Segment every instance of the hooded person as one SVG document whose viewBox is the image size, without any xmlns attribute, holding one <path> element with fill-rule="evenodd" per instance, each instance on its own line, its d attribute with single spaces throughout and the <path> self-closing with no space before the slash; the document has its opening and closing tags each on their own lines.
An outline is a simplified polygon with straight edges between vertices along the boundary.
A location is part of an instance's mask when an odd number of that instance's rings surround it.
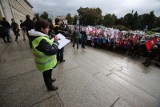
<svg viewBox="0 0 160 107">
<path fill-rule="evenodd" d="M 58 89 L 59 88 L 51 84 L 57 79 L 52 79 L 52 69 L 56 67 L 57 63 L 56 55 L 58 51 L 58 45 L 59 45 L 57 41 L 58 41 L 58 37 L 56 36 L 54 36 L 54 42 L 52 42 L 49 38 L 48 34 L 49 28 L 49 22 L 47 20 L 41 19 L 36 23 L 35 28 L 35 30 L 31 30 L 28 32 L 29 34 L 32 45 L 32 49 L 35 57 L 35 63 L 38 70 L 42 72 L 44 81 L 46 86 L 48 90 L 49 91 L 53 91 Z"/>
</svg>

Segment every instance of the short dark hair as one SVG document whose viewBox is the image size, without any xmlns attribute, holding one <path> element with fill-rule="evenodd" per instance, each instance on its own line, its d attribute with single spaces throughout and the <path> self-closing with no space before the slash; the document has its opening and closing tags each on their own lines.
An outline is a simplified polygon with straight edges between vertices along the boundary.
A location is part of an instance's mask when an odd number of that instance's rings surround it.
<svg viewBox="0 0 160 107">
<path fill-rule="evenodd" d="M 30 19 L 30 15 L 26 15 L 26 19 Z"/>
<path fill-rule="evenodd" d="M 55 19 L 55 24 L 59 24 L 57 23 L 63 20 L 62 19 L 58 17 Z"/>
<path fill-rule="evenodd" d="M 35 31 L 37 31 L 41 32 L 41 28 L 45 28 L 49 27 L 49 22 L 48 21 L 44 19 L 40 19 L 40 20 L 36 22 L 35 29 Z"/>
</svg>

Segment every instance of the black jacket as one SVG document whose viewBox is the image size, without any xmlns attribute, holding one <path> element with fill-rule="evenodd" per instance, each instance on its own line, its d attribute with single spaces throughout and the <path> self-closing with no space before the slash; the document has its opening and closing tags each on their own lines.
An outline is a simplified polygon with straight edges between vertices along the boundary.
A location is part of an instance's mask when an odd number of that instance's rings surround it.
<svg viewBox="0 0 160 107">
<path fill-rule="evenodd" d="M 27 19 L 23 22 L 22 26 L 25 26 L 27 31 L 28 31 L 35 28 L 35 24 L 33 20 L 29 19 Z"/>
<path fill-rule="evenodd" d="M 1 26 L 5 29 L 10 29 L 11 27 L 11 26 L 8 21 L 0 21 Z"/>
<path fill-rule="evenodd" d="M 62 27 L 58 25 L 55 25 L 53 29 L 56 35 L 59 33 L 60 33 L 64 35 L 65 35 L 65 29 Z"/>
</svg>

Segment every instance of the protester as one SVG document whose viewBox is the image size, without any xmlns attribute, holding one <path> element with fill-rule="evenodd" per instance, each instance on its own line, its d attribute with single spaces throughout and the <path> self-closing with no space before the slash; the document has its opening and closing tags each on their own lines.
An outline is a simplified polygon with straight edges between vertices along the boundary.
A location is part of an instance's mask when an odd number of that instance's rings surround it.
<svg viewBox="0 0 160 107">
<path fill-rule="evenodd" d="M 30 34 L 29 36 L 28 31 L 35 28 L 35 24 L 33 20 L 30 19 L 30 15 L 26 15 L 26 20 L 23 22 L 22 27 L 23 25 L 26 29 L 26 32 L 29 40 L 29 44 L 30 48 L 32 48 L 32 44 L 30 38 Z"/>
<path fill-rule="evenodd" d="M 53 20 L 50 20 L 48 21 L 50 25 L 49 26 L 49 30 L 48 34 L 50 38 L 54 37 L 55 33 L 54 28 L 52 21 Z"/>
<path fill-rule="evenodd" d="M 52 42 L 49 38 L 48 34 L 49 28 L 49 22 L 47 20 L 41 19 L 36 23 L 35 27 L 35 31 L 33 30 L 29 30 L 30 40 L 32 44 L 33 52 L 35 57 L 35 61 L 37 69 L 42 72 L 44 81 L 48 90 L 49 91 L 53 91 L 58 89 L 59 88 L 51 84 L 57 79 L 52 79 L 52 69 L 56 67 L 57 63 L 56 55 L 58 51 L 58 38 L 56 35 L 54 38 L 54 42 Z"/>
<path fill-rule="evenodd" d="M 16 23 L 14 19 L 11 19 L 12 22 L 11 25 L 13 31 L 15 36 L 16 36 L 15 41 L 19 40 L 18 39 L 18 36 L 20 36 L 19 32 L 19 28 L 18 23 Z"/>
<path fill-rule="evenodd" d="M 64 35 L 65 37 L 66 32 L 62 25 L 62 19 L 58 18 L 56 18 L 55 21 L 54 31 L 56 35 L 60 33 Z M 63 60 L 64 56 L 64 47 L 60 49 L 59 49 L 57 53 L 57 60 L 61 62 L 65 62 L 64 58 Z"/>
<path fill-rule="evenodd" d="M 5 34 L 4 29 L 0 24 L 0 39 L 1 37 L 6 44 L 7 41 L 5 39 Z"/>
<path fill-rule="evenodd" d="M 75 27 L 75 29 L 73 35 L 73 43 L 72 47 L 76 46 L 75 45 L 76 42 L 77 45 L 77 50 L 79 48 L 79 44 L 80 34 L 79 30 Z"/>
<path fill-rule="evenodd" d="M 2 32 L 0 33 L 4 34 L 2 37 L 4 41 L 5 42 L 6 42 L 5 37 L 7 37 L 7 42 L 11 42 L 9 39 L 11 26 L 7 20 L 6 22 L 6 17 L 5 19 L 3 16 L 2 21 L 0 21 L 1 29 Z"/>
<path fill-rule="evenodd" d="M 152 59 L 158 55 L 158 47 L 155 43 L 155 46 L 154 44 L 152 48 L 149 52 L 148 50 L 148 54 L 145 62 L 143 63 L 141 64 L 143 64 L 147 67 L 151 65 L 152 62 L 150 61 L 154 60 Z"/>
<path fill-rule="evenodd" d="M 25 38 L 26 30 L 25 26 L 23 26 L 23 22 L 24 21 L 20 20 L 20 26 L 22 30 L 23 39 L 25 42 Z"/>
<path fill-rule="evenodd" d="M 90 46 L 91 46 L 91 34 L 90 32 L 87 36 L 87 45 Z"/>
<path fill-rule="evenodd" d="M 87 35 L 85 31 L 82 31 L 81 34 L 82 35 L 81 40 L 82 48 L 86 49 L 85 48 L 85 45 L 87 41 Z"/>
</svg>

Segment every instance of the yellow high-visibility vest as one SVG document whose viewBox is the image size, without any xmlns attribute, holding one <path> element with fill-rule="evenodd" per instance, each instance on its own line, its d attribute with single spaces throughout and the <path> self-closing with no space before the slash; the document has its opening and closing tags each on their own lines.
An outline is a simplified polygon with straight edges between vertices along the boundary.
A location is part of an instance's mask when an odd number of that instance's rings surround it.
<svg viewBox="0 0 160 107">
<path fill-rule="evenodd" d="M 39 44 L 42 39 L 45 39 L 52 47 L 53 43 L 48 37 L 44 36 L 40 36 L 38 37 L 32 41 L 33 51 L 35 58 L 35 62 L 37 69 L 41 71 L 42 72 L 46 71 L 50 69 L 54 69 L 52 68 L 55 67 L 57 63 L 56 55 L 46 55 L 42 52 L 38 51 L 36 48 Z"/>
</svg>

